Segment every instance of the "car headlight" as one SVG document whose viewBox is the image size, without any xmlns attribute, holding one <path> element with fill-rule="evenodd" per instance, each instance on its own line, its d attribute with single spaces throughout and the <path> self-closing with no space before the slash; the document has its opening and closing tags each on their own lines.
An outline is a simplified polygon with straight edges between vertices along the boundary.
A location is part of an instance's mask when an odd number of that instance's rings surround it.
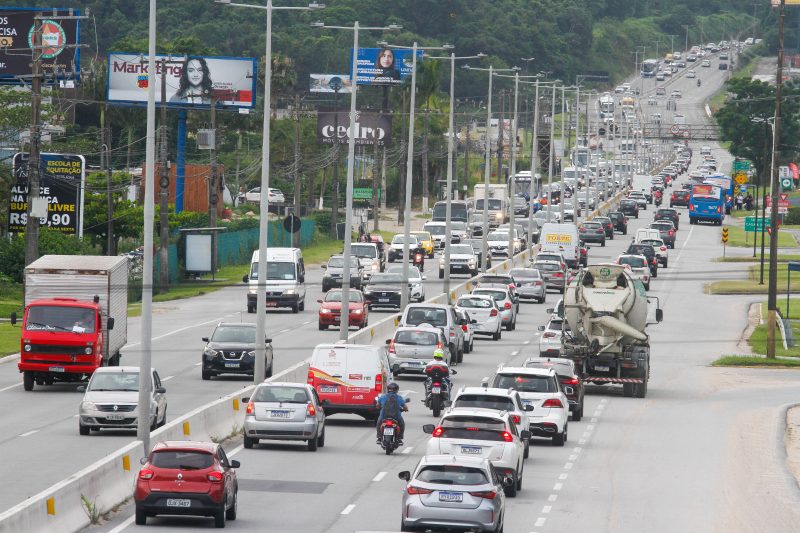
<svg viewBox="0 0 800 533">
<path fill-rule="evenodd" d="M 476 264 L 476 261 L 473 259 L 468 261 L 468 266 L 472 267 L 474 268 Z"/>
<path fill-rule="evenodd" d="M 503 218 L 503 214 L 499 212 L 495 214 L 495 218 L 499 220 Z"/>
<path fill-rule="evenodd" d="M 379 271 L 380 269 L 380 263 L 377 259 L 372 262 L 372 270 L 375 271 Z"/>
<path fill-rule="evenodd" d="M 369 287 L 365 287 L 363 291 L 365 295 L 366 294 L 370 294 L 372 293 L 372 289 Z"/>
<path fill-rule="evenodd" d="M 24 351 L 29 352 L 32 350 L 32 346 L 29 344 L 25 344 L 24 347 Z"/>
<path fill-rule="evenodd" d="M 351 311 L 354 314 L 361 314 L 362 312 L 362 310 L 360 309 L 355 309 Z"/>
<path fill-rule="evenodd" d="M 257 289 L 255 288 L 250 288 L 248 291 L 249 294 L 252 295 L 256 295 L 257 293 Z"/>
<path fill-rule="evenodd" d="M 94 402 L 86 401 L 82 401 L 80 407 L 81 411 L 89 411 L 96 410 L 96 405 Z"/>
<path fill-rule="evenodd" d="M 296 293 L 296 290 L 294 289 L 286 289 L 284 292 L 284 294 L 291 295 Z"/>
<path fill-rule="evenodd" d="M 320 313 L 323 314 L 330 314 L 331 312 L 331 310 L 326 308 L 322 308 L 321 310 L 320 308 Z"/>
<path fill-rule="evenodd" d="M 217 356 L 219 352 L 211 348 L 205 348 L 203 352 L 205 356 L 209 358 L 213 358 Z"/>
<path fill-rule="evenodd" d="M 246 354 L 251 357 L 255 357 L 256 353 L 256 351 L 255 350 L 247 352 L 249 353 Z"/>
</svg>

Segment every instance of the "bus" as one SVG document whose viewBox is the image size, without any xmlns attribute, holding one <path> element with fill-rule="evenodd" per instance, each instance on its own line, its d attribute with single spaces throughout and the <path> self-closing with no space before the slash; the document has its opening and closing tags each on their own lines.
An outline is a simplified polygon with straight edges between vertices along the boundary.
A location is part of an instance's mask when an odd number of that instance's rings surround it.
<svg viewBox="0 0 800 533">
<path fill-rule="evenodd" d="M 723 191 L 721 187 L 711 184 L 695 184 L 692 186 L 689 205 L 689 214 L 690 224 L 696 224 L 702 221 L 709 221 L 716 225 L 722 225 L 725 214 L 725 201 Z"/>
<path fill-rule="evenodd" d="M 529 171 L 521 171 L 515 174 L 513 180 L 510 184 L 511 192 L 511 197 L 518 196 L 528 198 L 531 182 L 531 172 Z M 536 173 L 533 185 L 534 197 L 538 196 L 538 194 L 542 187 L 542 179 L 541 175 Z"/>
<path fill-rule="evenodd" d="M 734 198 L 734 182 L 732 177 L 721 174 L 713 174 L 704 178 L 703 183 L 715 185 L 721 188 L 725 196 L 726 214 L 730 214 L 733 206 Z"/>
<path fill-rule="evenodd" d="M 657 59 L 649 59 L 642 61 L 640 75 L 644 78 L 650 78 L 655 77 L 657 70 L 658 72 L 659 62 Z"/>
<path fill-rule="evenodd" d="M 598 106 L 599 118 L 603 120 L 613 119 L 614 115 L 615 108 L 615 104 L 614 97 L 610 93 L 606 92 L 599 98 L 598 102 Z"/>
</svg>

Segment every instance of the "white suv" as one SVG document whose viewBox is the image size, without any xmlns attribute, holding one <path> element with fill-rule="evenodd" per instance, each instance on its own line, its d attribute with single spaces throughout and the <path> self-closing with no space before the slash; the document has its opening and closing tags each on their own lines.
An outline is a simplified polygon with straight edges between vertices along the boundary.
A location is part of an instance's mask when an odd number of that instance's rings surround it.
<svg viewBox="0 0 800 533">
<path fill-rule="evenodd" d="M 432 424 L 424 425 L 422 430 L 431 435 L 426 447 L 426 455 L 445 455 L 479 457 L 489 460 L 499 473 L 513 478 L 514 483 L 506 488 L 506 495 L 513 498 L 522 487 L 524 452 L 524 440 L 530 439 L 530 431 L 525 431 L 520 435 L 510 413 L 504 412 L 500 413 L 489 409 L 455 408 L 443 415 L 437 427 Z"/>
<path fill-rule="evenodd" d="M 511 388 L 517 390 L 525 405 L 533 405 L 533 411 L 528 412 L 530 435 L 538 437 L 551 438 L 554 445 L 563 446 L 567 440 L 568 433 L 567 422 L 569 416 L 568 399 L 562 390 L 560 383 L 553 369 L 542 369 L 519 367 L 505 367 L 501 365 L 490 384 L 494 388 Z"/>
</svg>

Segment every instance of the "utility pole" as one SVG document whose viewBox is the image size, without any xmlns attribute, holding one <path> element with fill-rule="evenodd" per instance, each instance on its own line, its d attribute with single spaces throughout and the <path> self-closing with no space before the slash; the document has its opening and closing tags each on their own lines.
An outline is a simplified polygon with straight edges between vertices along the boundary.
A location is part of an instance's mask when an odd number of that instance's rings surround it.
<svg viewBox="0 0 800 533">
<path fill-rule="evenodd" d="M 379 159 L 380 151 L 378 139 L 375 139 L 372 170 L 372 202 L 373 224 L 373 231 L 378 232 L 379 230 L 379 198 L 378 200 L 379 192 L 378 182 L 379 164 Z"/>
<path fill-rule="evenodd" d="M 686 32 L 685 39 L 685 48 L 684 53 L 688 53 L 689 47 L 688 45 L 689 41 L 689 30 L 690 26 L 688 25 L 683 25 L 682 27 L 684 28 Z"/>
<path fill-rule="evenodd" d="M 770 262 L 769 267 L 767 338 L 767 358 L 775 358 L 775 351 L 776 337 L 775 332 L 777 317 L 777 270 L 778 236 L 779 232 L 778 223 L 779 171 L 779 155 L 782 113 L 782 96 L 784 48 L 785 0 L 781 0 L 779 10 L 778 49 L 778 56 L 776 76 L 775 107 L 773 134 L 772 169 L 771 184 L 771 202 Z"/>
<path fill-rule="evenodd" d="M 169 236 L 168 205 L 169 178 L 167 164 L 167 128 L 166 73 L 167 59 L 165 58 L 160 61 L 161 86 L 160 109 L 160 148 L 159 152 L 160 176 L 160 191 L 159 222 L 160 229 L 159 236 L 159 259 L 160 263 L 159 276 L 160 293 L 165 293 L 169 288 L 169 258 L 168 254 Z M 214 107 L 212 105 L 212 123 Z M 212 272 L 214 266 L 212 256 Z M 212 181 L 214 178 L 212 169 Z M 212 228 L 215 223 L 211 222 Z"/>
<path fill-rule="evenodd" d="M 427 213 L 429 202 L 429 162 L 428 158 L 429 152 L 429 126 L 430 110 L 426 104 L 424 119 L 423 146 L 422 159 L 422 212 Z"/>
<path fill-rule="evenodd" d="M 214 229 L 217 225 L 217 207 L 219 200 L 219 182 L 217 158 L 217 132 L 216 111 L 217 101 L 212 92 L 211 103 L 211 125 L 213 141 L 212 147 L 210 151 L 210 158 L 211 174 L 209 182 L 209 226 Z M 211 259 L 212 279 L 217 271 L 217 231 L 211 230 Z"/>
<path fill-rule="evenodd" d="M 656 39 L 655 41 L 656 49 L 656 59 L 660 59 L 659 52 L 659 46 L 661 43 L 660 39 Z M 643 59 L 644 61 L 644 57 L 643 55 Z"/>
<path fill-rule="evenodd" d="M 674 40 L 676 36 L 677 35 L 671 34 L 669 36 L 671 40 L 671 53 L 675 54 L 674 53 Z"/>
<path fill-rule="evenodd" d="M 105 140 L 104 146 L 105 148 L 105 165 L 107 176 L 107 248 L 106 255 L 111 256 L 116 255 L 115 250 L 113 215 L 113 198 L 112 194 L 113 172 L 111 161 L 112 133 L 109 108 L 106 104 L 103 109 L 102 118 L 104 119 L 103 132 Z"/>
<path fill-rule="evenodd" d="M 497 158 L 497 183 L 503 183 L 502 174 L 503 144 L 504 118 L 505 117 L 504 110 L 504 91 L 500 90 L 499 95 L 500 104 L 499 102 L 500 115 L 498 121 L 498 135 L 496 152 Z M 488 188 L 485 192 L 487 200 L 484 201 L 488 202 L 489 195 Z"/>
<path fill-rule="evenodd" d="M 339 200 L 339 136 L 338 104 L 339 92 L 342 86 L 341 83 L 335 83 L 332 87 L 335 93 L 334 106 L 334 157 L 333 168 L 332 205 L 331 216 L 332 234 L 334 239 L 338 239 L 338 222 Z"/>
<path fill-rule="evenodd" d="M 301 194 L 300 163 L 301 118 L 300 103 L 300 95 L 295 93 L 295 136 L 294 159 L 294 216 L 300 217 Z M 298 248 L 300 244 L 299 240 L 300 236 L 299 231 L 292 234 L 292 246 Z"/>
<path fill-rule="evenodd" d="M 28 164 L 28 181 L 27 216 L 25 234 L 25 265 L 29 265 L 39 257 L 38 241 L 39 237 L 39 218 L 34 216 L 34 205 L 38 204 L 40 188 L 39 172 L 40 168 L 39 157 L 41 89 L 41 58 L 43 52 L 41 46 L 42 19 L 37 16 L 34 20 L 34 27 L 32 35 L 32 48 L 33 62 L 31 86 L 31 103 L 32 121 L 30 129 L 30 144 Z"/>
</svg>

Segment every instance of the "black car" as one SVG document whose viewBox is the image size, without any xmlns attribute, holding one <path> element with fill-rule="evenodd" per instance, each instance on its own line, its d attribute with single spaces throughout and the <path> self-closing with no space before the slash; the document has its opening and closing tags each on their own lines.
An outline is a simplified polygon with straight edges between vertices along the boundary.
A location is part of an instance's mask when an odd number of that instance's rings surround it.
<svg viewBox="0 0 800 533">
<path fill-rule="evenodd" d="M 624 235 L 627 235 L 627 225 L 628 223 L 627 218 L 624 213 L 618 211 L 616 212 L 609 212 L 607 215 L 611 220 L 614 226 L 614 230 L 618 231 Z"/>
<path fill-rule="evenodd" d="M 582 224 L 579 228 L 579 236 L 580 240 L 586 243 L 592 242 L 601 244 L 604 248 L 606 240 L 605 229 L 600 222 L 588 221 Z"/>
<path fill-rule="evenodd" d="M 688 207 L 690 199 L 690 190 L 683 189 L 673 191 L 670 198 L 670 207 L 681 206 Z"/>
<path fill-rule="evenodd" d="M 647 259 L 649 267 L 652 277 L 657 277 L 658 273 L 658 260 L 653 246 L 648 244 L 631 243 L 625 253 L 627 254 L 642 255 Z"/>
<path fill-rule="evenodd" d="M 671 221 L 667 220 L 653 222 L 649 226 L 650 228 L 658 230 L 661 238 L 667 247 L 674 249 L 675 245 L 676 231 Z"/>
<path fill-rule="evenodd" d="M 375 273 L 364 287 L 363 292 L 368 304 L 369 309 L 378 308 L 396 308 L 400 310 L 403 287 L 407 285 L 410 292 L 411 284 L 404 280 L 401 274 Z"/>
<path fill-rule="evenodd" d="M 657 210 L 654 216 L 654 221 L 663 220 L 668 220 L 672 222 L 676 230 L 680 229 L 679 228 L 679 223 L 680 217 L 679 213 L 675 209 L 667 208 L 662 208 Z"/>
<path fill-rule="evenodd" d="M 563 358 L 537 357 L 526 360 L 524 364 L 525 368 L 531 368 L 554 369 L 562 389 L 568 400 L 569 404 L 569 410 L 572 416 L 572 421 L 580 421 L 583 415 L 585 391 L 584 384 L 576 370 L 574 361 Z"/>
<path fill-rule="evenodd" d="M 619 209 L 621 213 L 628 216 L 632 216 L 638 219 L 639 217 L 639 209 L 637 201 L 632 199 L 621 199 Z"/>
<path fill-rule="evenodd" d="M 255 368 L 256 330 L 256 324 L 238 323 L 221 323 L 216 326 L 210 338 L 203 336 L 202 340 L 206 343 L 201 356 L 202 366 L 202 379 L 207 380 L 219 374 L 236 374 L 253 376 Z M 265 339 L 266 344 L 265 365 L 265 374 L 264 378 L 271 377 L 273 372 L 273 350 L 270 338 Z"/>
<path fill-rule="evenodd" d="M 601 223 L 605 231 L 605 236 L 610 239 L 614 240 L 614 225 L 612 221 L 609 217 L 595 217 L 591 221 Z"/>
</svg>

